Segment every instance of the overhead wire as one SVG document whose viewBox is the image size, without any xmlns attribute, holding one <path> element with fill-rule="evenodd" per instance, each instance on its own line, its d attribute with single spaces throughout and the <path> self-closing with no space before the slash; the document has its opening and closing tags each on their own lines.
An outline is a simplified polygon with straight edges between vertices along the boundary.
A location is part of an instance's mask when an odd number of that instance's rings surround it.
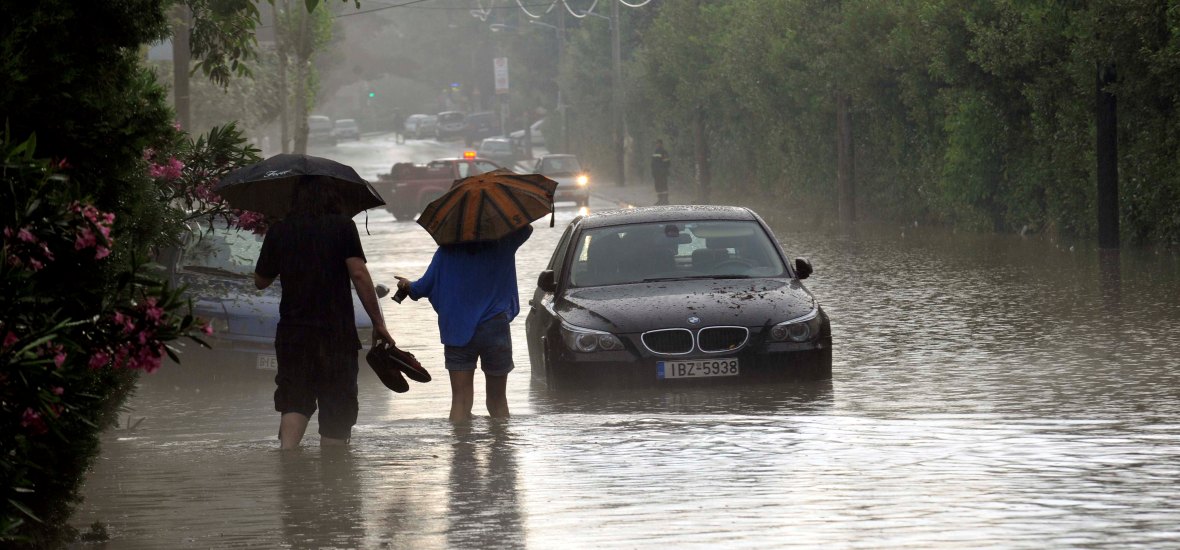
<svg viewBox="0 0 1180 550">
<path fill-rule="evenodd" d="M 581 19 L 589 16 L 597 5 L 599 0 L 593 0 L 592 4 L 585 10 L 580 14 L 574 11 L 574 10 L 569 4 L 567 0 L 560 0 L 569 14 L 578 19 Z"/>
</svg>

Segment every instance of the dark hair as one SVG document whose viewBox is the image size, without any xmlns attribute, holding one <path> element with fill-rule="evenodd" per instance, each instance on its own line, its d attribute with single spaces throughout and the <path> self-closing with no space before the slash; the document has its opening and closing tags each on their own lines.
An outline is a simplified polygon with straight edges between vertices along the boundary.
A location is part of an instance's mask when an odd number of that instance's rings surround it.
<svg viewBox="0 0 1180 550">
<path fill-rule="evenodd" d="M 342 200 L 332 184 L 331 178 L 321 176 L 321 177 L 310 178 L 294 186 L 290 216 L 297 216 L 318 217 L 335 214 L 343 214 Z"/>
</svg>

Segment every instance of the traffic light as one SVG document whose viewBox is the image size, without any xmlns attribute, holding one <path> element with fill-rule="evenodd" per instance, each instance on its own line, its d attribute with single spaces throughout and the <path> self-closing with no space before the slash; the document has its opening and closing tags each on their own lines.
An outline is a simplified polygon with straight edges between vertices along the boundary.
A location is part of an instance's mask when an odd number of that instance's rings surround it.
<svg viewBox="0 0 1180 550">
<path fill-rule="evenodd" d="M 368 94 L 368 96 L 370 99 L 375 98 L 376 94 L 374 91 L 369 91 Z"/>
</svg>

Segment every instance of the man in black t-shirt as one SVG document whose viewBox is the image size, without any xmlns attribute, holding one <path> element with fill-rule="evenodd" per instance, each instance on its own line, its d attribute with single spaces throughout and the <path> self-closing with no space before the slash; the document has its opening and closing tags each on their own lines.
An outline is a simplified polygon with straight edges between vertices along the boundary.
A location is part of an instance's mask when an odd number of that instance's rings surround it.
<svg viewBox="0 0 1180 550">
<path fill-rule="evenodd" d="M 668 181 L 670 162 L 671 162 L 667 152 L 664 148 L 662 140 L 657 140 L 656 145 L 651 158 L 651 173 L 657 197 L 656 205 L 668 205 Z"/>
<path fill-rule="evenodd" d="M 275 407 L 281 414 L 279 437 L 282 450 L 299 447 L 311 415 L 319 408 L 321 445 L 347 444 L 358 413 L 357 387 L 359 339 L 354 319 L 350 282 L 374 326 L 374 340 L 394 341 L 385 325 L 355 224 L 340 213 L 339 200 L 330 187 L 310 183 L 296 188 L 291 215 L 271 227 L 266 234 L 254 274 L 256 288 L 265 289 L 278 277 L 282 278 L 280 317 L 275 342 L 278 370 L 276 378 Z"/>
</svg>

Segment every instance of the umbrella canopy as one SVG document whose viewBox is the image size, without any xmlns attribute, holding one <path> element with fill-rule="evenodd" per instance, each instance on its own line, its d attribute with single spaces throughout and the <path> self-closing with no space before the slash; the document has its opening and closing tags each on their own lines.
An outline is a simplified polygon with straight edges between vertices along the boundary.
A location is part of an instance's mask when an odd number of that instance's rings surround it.
<svg viewBox="0 0 1180 550">
<path fill-rule="evenodd" d="M 418 224 L 425 228 L 440 245 L 498 240 L 542 217 L 553 212 L 553 196 L 558 182 L 538 174 L 517 174 L 505 169 L 500 169 L 457 180 L 447 193 L 427 205 L 417 220 Z"/>
<path fill-rule="evenodd" d="M 284 218 L 290 210 L 295 187 L 299 185 L 332 185 L 341 199 L 345 215 L 351 217 L 362 211 L 386 204 L 373 187 L 350 167 L 329 159 L 301 154 L 279 154 L 257 163 L 236 170 L 227 175 L 213 190 L 235 208 L 259 212 L 275 218 Z"/>
</svg>

